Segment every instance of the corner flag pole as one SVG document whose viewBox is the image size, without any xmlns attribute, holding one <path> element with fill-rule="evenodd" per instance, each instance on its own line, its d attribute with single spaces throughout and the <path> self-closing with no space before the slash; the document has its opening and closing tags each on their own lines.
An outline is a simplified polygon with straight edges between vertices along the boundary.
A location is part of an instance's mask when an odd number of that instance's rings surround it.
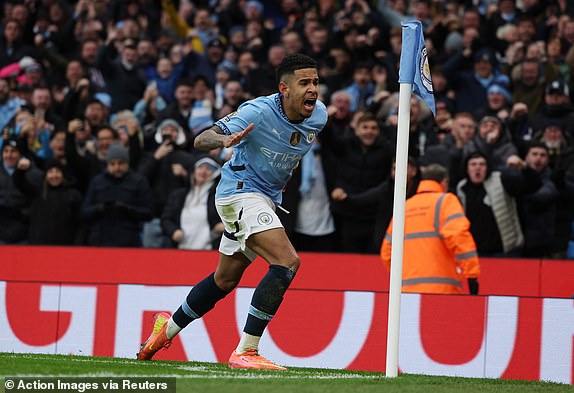
<svg viewBox="0 0 574 393">
<path fill-rule="evenodd" d="M 411 22 L 402 22 L 402 47 L 399 72 L 399 99 L 397 141 L 395 165 L 395 180 L 392 237 L 388 325 L 386 364 L 386 378 L 394 378 L 398 376 L 399 333 L 400 329 L 400 308 L 402 281 L 406 192 L 410 119 L 410 108 L 411 92 L 413 92 L 425 101 L 434 114 L 435 109 L 431 78 L 421 24 L 418 20 Z"/>
<path fill-rule="evenodd" d="M 395 163 L 395 178 L 391 258 L 388 324 L 386 365 L 386 377 L 391 378 L 398 377 L 398 354 L 400 319 L 400 308 L 402 277 L 404 234 L 405 206 L 406 193 L 409 134 L 410 122 L 410 104 L 412 84 L 406 83 L 400 83 L 399 98 L 397 143 Z"/>
</svg>

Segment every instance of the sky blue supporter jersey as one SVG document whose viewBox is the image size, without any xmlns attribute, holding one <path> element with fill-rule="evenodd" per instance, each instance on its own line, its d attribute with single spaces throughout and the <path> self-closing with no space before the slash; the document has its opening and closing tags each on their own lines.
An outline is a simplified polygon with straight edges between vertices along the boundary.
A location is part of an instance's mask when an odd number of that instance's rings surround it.
<svg viewBox="0 0 574 393">
<path fill-rule="evenodd" d="M 226 197 L 239 193 L 255 192 L 264 194 L 273 200 L 277 206 L 281 203 L 282 191 L 292 172 L 304 154 L 308 151 L 327 121 L 327 112 L 324 104 L 318 100 L 311 116 L 300 122 L 290 122 L 283 110 L 280 93 L 261 97 L 246 102 L 239 107 L 237 111 L 214 123 L 228 135 L 243 131 L 251 122 L 255 126 L 250 132 L 240 143 L 233 148 L 234 152 L 230 160 L 223 165 L 221 178 L 216 191 L 216 198 Z"/>
</svg>

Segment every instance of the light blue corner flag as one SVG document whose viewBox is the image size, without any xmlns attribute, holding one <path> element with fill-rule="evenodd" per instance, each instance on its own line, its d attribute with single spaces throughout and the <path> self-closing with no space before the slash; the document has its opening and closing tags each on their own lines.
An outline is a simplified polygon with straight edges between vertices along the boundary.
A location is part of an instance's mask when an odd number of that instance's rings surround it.
<svg viewBox="0 0 574 393">
<path fill-rule="evenodd" d="M 413 92 L 418 96 L 424 100 L 433 113 L 433 115 L 436 115 L 432 83 L 426 47 L 424 41 L 422 25 L 419 21 L 410 21 L 408 22 L 402 22 L 402 47 L 400 60 L 399 77 L 399 83 L 407 83 L 413 85 Z"/>
</svg>

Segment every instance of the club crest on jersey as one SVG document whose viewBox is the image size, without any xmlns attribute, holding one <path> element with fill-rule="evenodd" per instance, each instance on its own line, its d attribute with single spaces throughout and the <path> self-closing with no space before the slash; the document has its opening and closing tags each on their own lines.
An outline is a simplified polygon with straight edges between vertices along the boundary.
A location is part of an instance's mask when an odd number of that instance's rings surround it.
<svg viewBox="0 0 574 393">
<path fill-rule="evenodd" d="M 260 225 L 268 225 L 272 223 L 273 219 L 273 218 L 270 214 L 266 212 L 263 212 L 258 215 L 257 220 Z"/>
<path fill-rule="evenodd" d="M 237 111 L 233 112 L 225 116 L 223 119 L 224 122 L 229 122 L 233 116 L 234 116 L 238 113 L 236 112 Z"/>
<path fill-rule="evenodd" d="M 311 131 L 307 133 L 306 139 L 307 143 L 312 144 L 316 137 L 316 133 L 315 131 Z"/>
<path fill-rule="evenodd" d="M 229 122 L 230 121 L 232 117 L 236 116 L 240 111 L 242 109 L 238 109 L 235 111 L 230 113 L 223 118 L 224 123 L 225 122 Z"/>
<path fill-rule="evenodd" d="M 296 146 L 300 143 L 301 137 L 301 133 L 297 131 L 295 131 L 291 133 L 290 139 L 290 143 L 292 146 Z"/>
</svg>

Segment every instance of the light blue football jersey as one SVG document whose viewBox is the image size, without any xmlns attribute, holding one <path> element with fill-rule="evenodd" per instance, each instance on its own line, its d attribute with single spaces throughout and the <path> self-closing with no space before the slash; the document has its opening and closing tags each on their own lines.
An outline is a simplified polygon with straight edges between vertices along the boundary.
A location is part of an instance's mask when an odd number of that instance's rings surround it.
<svg viewBox="0 0 574 393">
<path fill-rule="evenodd" d="M 290 122 L 283 110 L 280 93 L 270 95 L 257 98 L 246 102 L 239 107 L 237 111 L 217 121 L 215 125 L 221 128 L 228 135 L 243 131 L 249 124 L 253 123 L 254 127 L 246 137 L 237 145 L 233 147 L 233 153 L 231 159 L 225 163 L 222 169 L 221 178 L 216 191 L 216 198 L 226 197 L 239 193 L 255 192 L 264 194 L 273 200 L 276 205 L 280 205 L 282 198 L 282 191 L 293 170 L 298 164 L 303 155 L 308 151 L 327 121 L 327 112 L 324 104 L 318 100 L 311 116 L 300 122 Z"/>
</svg>

